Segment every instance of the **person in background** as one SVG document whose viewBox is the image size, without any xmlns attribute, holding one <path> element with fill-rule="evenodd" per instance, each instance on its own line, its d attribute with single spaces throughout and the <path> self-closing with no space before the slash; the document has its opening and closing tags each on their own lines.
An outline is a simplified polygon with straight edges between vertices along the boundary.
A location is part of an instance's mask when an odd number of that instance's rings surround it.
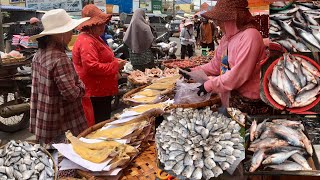
<svg viewBox="0 0 320 180">
<path fill-rule="evenodd" d="M 214 43 L 214 39 L 216 42 L 216 38 L 215 38 L 217 31 L 217 29 L 213 22 L 209 22 L 208 19 L 204 18 L 202 18 L 202 22 L 200 26 L 200 35 L 199 40 L 200 38 L 200 44 L 202 48 L 208 48 L 211 50 L 209 51 L 214 51 L 215 47 Z"/>
<path fill-rule="evenodd" d="M 43 31 L 43 27 L 41 22 L 38 18 L 34 17 L 31 17 L 29 21 L 29 25 L 27 25 L 24 31 L 24 35 L 31 36 L 41 33 Z"/>
<path fill-rule="evenodd" d="M 200 34 L 200 29 L 201 21 L 199 19 L 198 15 L 195 15 L 194 18 L 194 29 L 196 33 L 196 36 L 195 37 L 197 42 L 199 42 Z"/>
<path fill-rule="evenodd" d="M 118 93 L 118 76 L 119 70 L 123 68 L 126 62 L 126 61 L 115 58 L 112 51 L 103 41 L 100 37 L 104 32 L 106 24 L 111 18 L 111 16 L 104 13 L 93 4 L 89 4 L 84 7 L 82 11 L 82 17 L 90 17 L 90 20 L 87 21 L 78 26 L 80 33 L 74 45 L 72 53 L 73 61 L 76 70 L 81 80 L 85 83 L 86 91 L 85 97 L 83 100 L 83 105 L 87 111 L 87 117 L 92 117 L 92 108 L 93 106 L 94 118 L 94 122 L 98 123 L 111 118 L 111 103 L 113 96 Z M 93 121 L 88 121 L 91 126 Z"/>
<path fill-rule="evenodd" d="M 30 109 L 30 132 L 35 134 L 36 140 L 42 144 L 44 143 L 48 144 L 64 142 L 65 136 L 65 131 L 70 130 L 76 136 L 88 127 L 82 105 L 81 100 L 85 93 L 84 85 L 78 76 L 71 61 L 65 53 L 65 48 L 71 39 L 72 35 L 72 30 L 89 18 L 74 20 L 69 16 L 65 10 L 61 9 L 55 9 L 45 13 L 42 18 L 44 29 L 41 33 L 30 37 L 31 41 L 37 40 L 39 45 L 39 49 L 34 56 L 32 63 L 32 81 Z"/>
<path fill-rule="evenodd" d="M 133 67 L 133 69 L 138 69 L 142 71 L 144 71 L 146 67 L 147 68 L 151 68 L 155 67 L 154 58 L 151 48 L 154 38 L 152 31 L 150 27 L 147 23 L 145 19 L 145 13 L 143 9 L 137 9 L 134 13 L 132 19 L 123 39 L 124 43 L 129 47 L 130 51 L 130 60 Z"/>
<path fill-rule="evenodd" d="M 187 19 L 185 23 L 185 25 L 182 29 L 180 33 L 181 49 L 181 59 L 185 59 L 186 52 L 187 54 L 188 52 L 188 56 L 190 59 L 193 55 L 193 45 L 195 42 L 194 31 L 193 26 L 193 22 L 191 20 Z"/>
<path fill-rule="evenodd" d="M 255 114 L 264 114 L 272 112 L 272 108 L 263 102 L 260 98 L 260 61 L 266 58 L 265 46 L 261 35 L 257 29 L 257 25 L 248 9 L 248 0 L 219 0 L 214 8 L 210 11 L 201 15 L 210 19 L 217 20 L 218 25 L 224 33 L 219 45 L 214 56 L 210 62 L 204 65 L 193 68 L 192 71 L 203 70 L 208 76 L 212 76 L 205 83 L 198 87 L 199 88 L 198 95 L 205 94 L 209 92 L 220 94 L 221 100 L 224 107 L 236 107 L 243 112 L 254 115 Z"/>
<path fill-rule="evenodd" d="M 180 23 L 179 28 L 179 32 L 182 32 L 180 31 L 184 28 L 184 24 L 186 20 L 186 18 L 183 18 Z"/>
</svg>

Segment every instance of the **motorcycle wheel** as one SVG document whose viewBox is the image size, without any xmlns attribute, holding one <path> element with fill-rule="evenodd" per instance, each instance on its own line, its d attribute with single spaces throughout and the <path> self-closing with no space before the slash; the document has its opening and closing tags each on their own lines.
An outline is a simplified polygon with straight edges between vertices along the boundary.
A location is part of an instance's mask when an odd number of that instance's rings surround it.
<svg viewBox="0 0 320 180">
<path fill-rule="evenodd" d="M 0 116 L 0 131 L 6 132 L 10 132 L 10 133 L 19 131 L 20 130 L 27 128 L 29 126 L 30 112 L 28 111 L 25 112 L 18 115 L 12 116 L 8 118 L 4 118 Z M 14 94 L 12 93 L 8 93 L 7 96 L 7 101 L 11 101 L 15 99 Z M 0 108 L 4 103 L 4 97 L 6 96 L 0 95 Z"/>
</svg>

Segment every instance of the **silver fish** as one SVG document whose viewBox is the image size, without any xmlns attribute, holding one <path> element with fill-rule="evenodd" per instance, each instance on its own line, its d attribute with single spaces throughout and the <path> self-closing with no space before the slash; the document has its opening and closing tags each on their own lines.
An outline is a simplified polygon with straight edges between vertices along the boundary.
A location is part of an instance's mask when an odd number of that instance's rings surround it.
<svg viewBox="0 0 320 180">
<path fill-rule="evenodd" d="M 270 25 L 275 27 L 276 28 L 280 30 L 281 29 L 282 29 L 275 20 L 270 19 Z"/>
<path fill-rule="evenodd" d="M 307 25 L 307 23 L 302 15 L 298 10 L 295 14 L 295 16 L 300 23 Z"/>
<path fill-rule="evenodd" d="M 271 19 L 276 20 L 285 20 L 292 19 L 293 16 L 289 16 L 284 14 L 273 14 L 269 16 Z"/>
<path fill-rule="evenodd" d="M 271 77 L 271 81 L 274 85 L 278 85 L 278 77 L 277 79 L 278 73 L 278 68 L 277 70 L 278 66 L 275 66 L 273 71 L 272 72 Z"/>
<path fill-rule="evenodd" d="M 249 170 L 249 172 L 254 172 L 261 164 L 265 155 L 264 153 L 264 149 L 259 149 L 261 150 L 256 151 L 253 155 L 251 162 L 251 166 Z"/>
<path fill-rule="evenodd" d="M 277 170 L 287 171 L 290 171 L 305 170 L 305 168 L 297 163 L 293 162 L 285 162 L 279 165 L 272 165 L 266 166 Z"/>
<path fill-rule="evenodd" d="M 302 86 L 302 85 L 298 76 L 297 75 L 297 74 L 291 72 L 289 69 L 285 68 L 284 69 L 286 74 L 290 80 L 297 91 L 296 92 L 301 90 Z"/>
<path fill-rule="evenodd" d="M 308 11 L 313 9 L 306 7 L 302 5 L 297 5 L 298 8 L 303 11 Z"/>
<path fill-rule="evenodd" d="M 296 60 L 295 56 L 291 56 L 293 55 L 290 56 L 293 61 L 293 64 L 295 67 L 294 71 L 298 76 L 300 80 L 302 87 L 305 87 L 307 83 L 307 79 L 305 75 L 303 73 L 301 67 L 302 69 L 302 67 L 301 63 L 297 60 Z"/>
<path fill-rule="evenodd" d="M 307 61 L 299 57 L 296 58 L 296 59 L 301 62 L 302 66 L 305 68 L 314 75 L 318 77 L 320 77 L 320 73 L 318 69 L 310 63 Z"/>
<path fill-rule="evenodd" d="M 298 7 L 294 7 L 296 8 L 284 10 L 280 11 L 278 11 L 278 13 L 283 14 L 291 14 L 296 12 L 300 9 Z"/>
<path fill-rule="evenodd" d="M 299 136 L 304 145 L 305 148 L 308 153 L 312 156 L 313 154 L 313 149 L 311 143 L 311 142 L 302 131 L 303 130 L 296 130 L 299 132 Z"/>
<path fill-rule="evenodd" d="M 265 119 L 264 121 L 258 124 L 255 132 L 255 138 L 258 138 L 264 130 L 266 126 L 266 121 L 269 119 Z"/>
<path fill-rule="evenodd" d="M 250 130 L 250 141 L 252 142 L 254 139 L 255 132 L 257 127 L 257 123 L 256 120 L 254 120 L 251 125 Z"/>
<path fill-rule="evenodd" d="M 289 42 L 297 51 L 302 52 L 310 52 L 310 50 L 302 43 L 296 41 L 292 39 L 287 39 L 288 42 L 289 40 Z"/>
<path fill-rule="evenodd" d="M 294 29 L 287 23 L 283 21 L 279 21 L 279 25 L 286 31 L 296 39 L 298 39 L 297 35 L 296 34 Z"/>
<path fill-rule="evenodd" d="M 253 151 L 253 152 L 257 149 L 269 148 L 273 147 L 286 146 L 288 145 L 288 142 L 286 141 L 275 138 L 266 138 L 262 140 L 261 140 L 258 142 L 254 144 L 251 143 L 250 147 L 248 149 L 249 151 Z"/>
<path fill-rule="evenodd" d="M 292 107 L 304 107 L 310 104 L 316 100 L 317 98 L 318 97 L 313 97 L 303 102 L 294 102 L 292 105 Z"/>
<path fill-rule="evenodd" d="M 279 70 L 282 81 L 283 79 L 283 84 L 284 88 L 283 89 L 285 93 L 290 101 L 290 102 L 294 102 L 295 90 L 290 80 L 286 74 L 285 73 L 284 68 L 281 68 L 280 66 Z"/>
<path fill-rule="evenodd" d="M 312 169 L 309 165 L 306 159 L 301 155 L 297 153 L 294 154 L 290 157 L 296 162 L 302 166 L 306 169 L 308 170 L 312 170 Z"/>
<path fill-rule="evenodd" d="M 316 97 L 319 93 L 320 89 L 320 85 L 317 85 L 316 87 L 310 90 L 302 92 L 302 93 L 297 94 L 296 98 L 295 99 L 296 103 L 302 103 L 302 104 L 306 102 L 307 101 L 308 101 L 312 98 Z"/>
<path fill-rule="evenodd" d="M 262 163 L 263 164 L 280 164 L 284 162 L 286 160 L 292 155 L 298 152 L 298 150 L 293 150 L 295 151 L 288 152 L 284 152 L 273 154 L 267 157 Z"/>
<path fill-rule="evenodd" d="M 183 176 L 187 178 L 190 178 L 193 173 L 195 169 L 195 167 L 193 166 L 186 166 L 186 167 L 182 173 L 182 177 Z"/>
<path fill-rule="evenodd" d="M 288 141 L 288 143 L 294 146 L 304 147 L 304 144 L 301 142 L 299 137 L 298 136 L 298 132 L 295 130 L 291 128 L 283 126 L 284 125 L 273 125 L 275 126 L 270 127 L 272 131 L 279 136 Z"/>
<path fill-rule="evenodd" d="M 310 83 L 308 84 L 301 89 L 298 93 L 301 93 L 305 91 L 308 91 L 314 88 L 315 86 L 316 88 L 316 84 L 312 83 Z"/>
<path fill-rule="evenodd" d="M 303 66 L 301 69 L 303 73 L 306 77 L 308 82 L 311 82 L 317 84 L 317 81 L 313 74 L 305 68 Z"/>
<path fill-rule="evenodd" d="M 293 46 L 289 41 L 285 40 L 277 40 L 279 41 L 275 41 L 284 47 L 287 51 L 292 51 L 293 47 Z"/>
<path fill-rule="evenodd" d="M 283 99 L 286 98 L 286 95 L 283 93 L 282 92 L 279 88 L 276 87 L 278 86 L 273 85 L 273 84 L 270 80 L 269 82 L 269 86 L 268 84 L 270 94 L 273 99 L 279 104 L 283 106 L 291 107 L 291 102 L 288 100 L 287 104 Z"/>
<path fill-rule="evenodd" d="M 313 35 L 299 28 L 296 28 L 297 31 L 300 36 L 301 37 L 307 42 L 314 46 L 315 47 L 319 50 L 320 50 L 320 45 L 318 41 L 317 41 Z M 296 39 L 298 39 L 297 37 Z"/>
<path fill-rule="evenodd" d="M 267 127 L 265 131 L 264 130 L 260 137 L 260 139 L 271 138 L 276 138 L 277 137 L 273 131 L 268 127 Z"/>
<path fill-rule="evenodd" d="M 308 14 L 304 13 L 303 14 L 304 16 L 307 21 L 313 25 L 318 26 L 319 26 L 319 23 Z"/>
</svg>

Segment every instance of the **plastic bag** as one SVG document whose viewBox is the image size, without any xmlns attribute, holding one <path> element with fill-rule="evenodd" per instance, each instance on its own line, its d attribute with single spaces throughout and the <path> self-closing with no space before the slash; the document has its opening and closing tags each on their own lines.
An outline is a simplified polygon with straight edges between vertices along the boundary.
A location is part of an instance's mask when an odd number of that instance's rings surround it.
<svg viewBox="0 0 320 180">
<path fill-rule="evenodd" d="M 184 83 L 183 80 L 179 80 L 181 81 L 177 81 L 176 86 L 176 93 L 174 99 L 174 104 L 191 104 L 203 102 L 209 100 L 211 96 L 211 93 L 201 96 L 198 96 L 197 93 L 199 89 L 196 87 L 198 87 L 202 84 L 200 83 Z"/>
</svg>

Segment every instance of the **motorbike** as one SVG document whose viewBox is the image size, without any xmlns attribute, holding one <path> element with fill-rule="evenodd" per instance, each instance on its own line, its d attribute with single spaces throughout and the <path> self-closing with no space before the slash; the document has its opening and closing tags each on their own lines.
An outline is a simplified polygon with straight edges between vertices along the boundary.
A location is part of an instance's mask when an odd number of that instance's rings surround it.
<svg viewBox="0 0 320 180">
<path fill-rule="evenodd" d="M 25 128 L 29 126 L 30 110 L 29 98 L 31 94 L 31 85 L 32 81 L 31 76 L 31 67 L 30 67 L 32 56 L 29 60 L 29 58 L 23 62 L 9 65 L 0 64 L 0 131 L 9 132 L 15 132 Z"/>
</svg>

